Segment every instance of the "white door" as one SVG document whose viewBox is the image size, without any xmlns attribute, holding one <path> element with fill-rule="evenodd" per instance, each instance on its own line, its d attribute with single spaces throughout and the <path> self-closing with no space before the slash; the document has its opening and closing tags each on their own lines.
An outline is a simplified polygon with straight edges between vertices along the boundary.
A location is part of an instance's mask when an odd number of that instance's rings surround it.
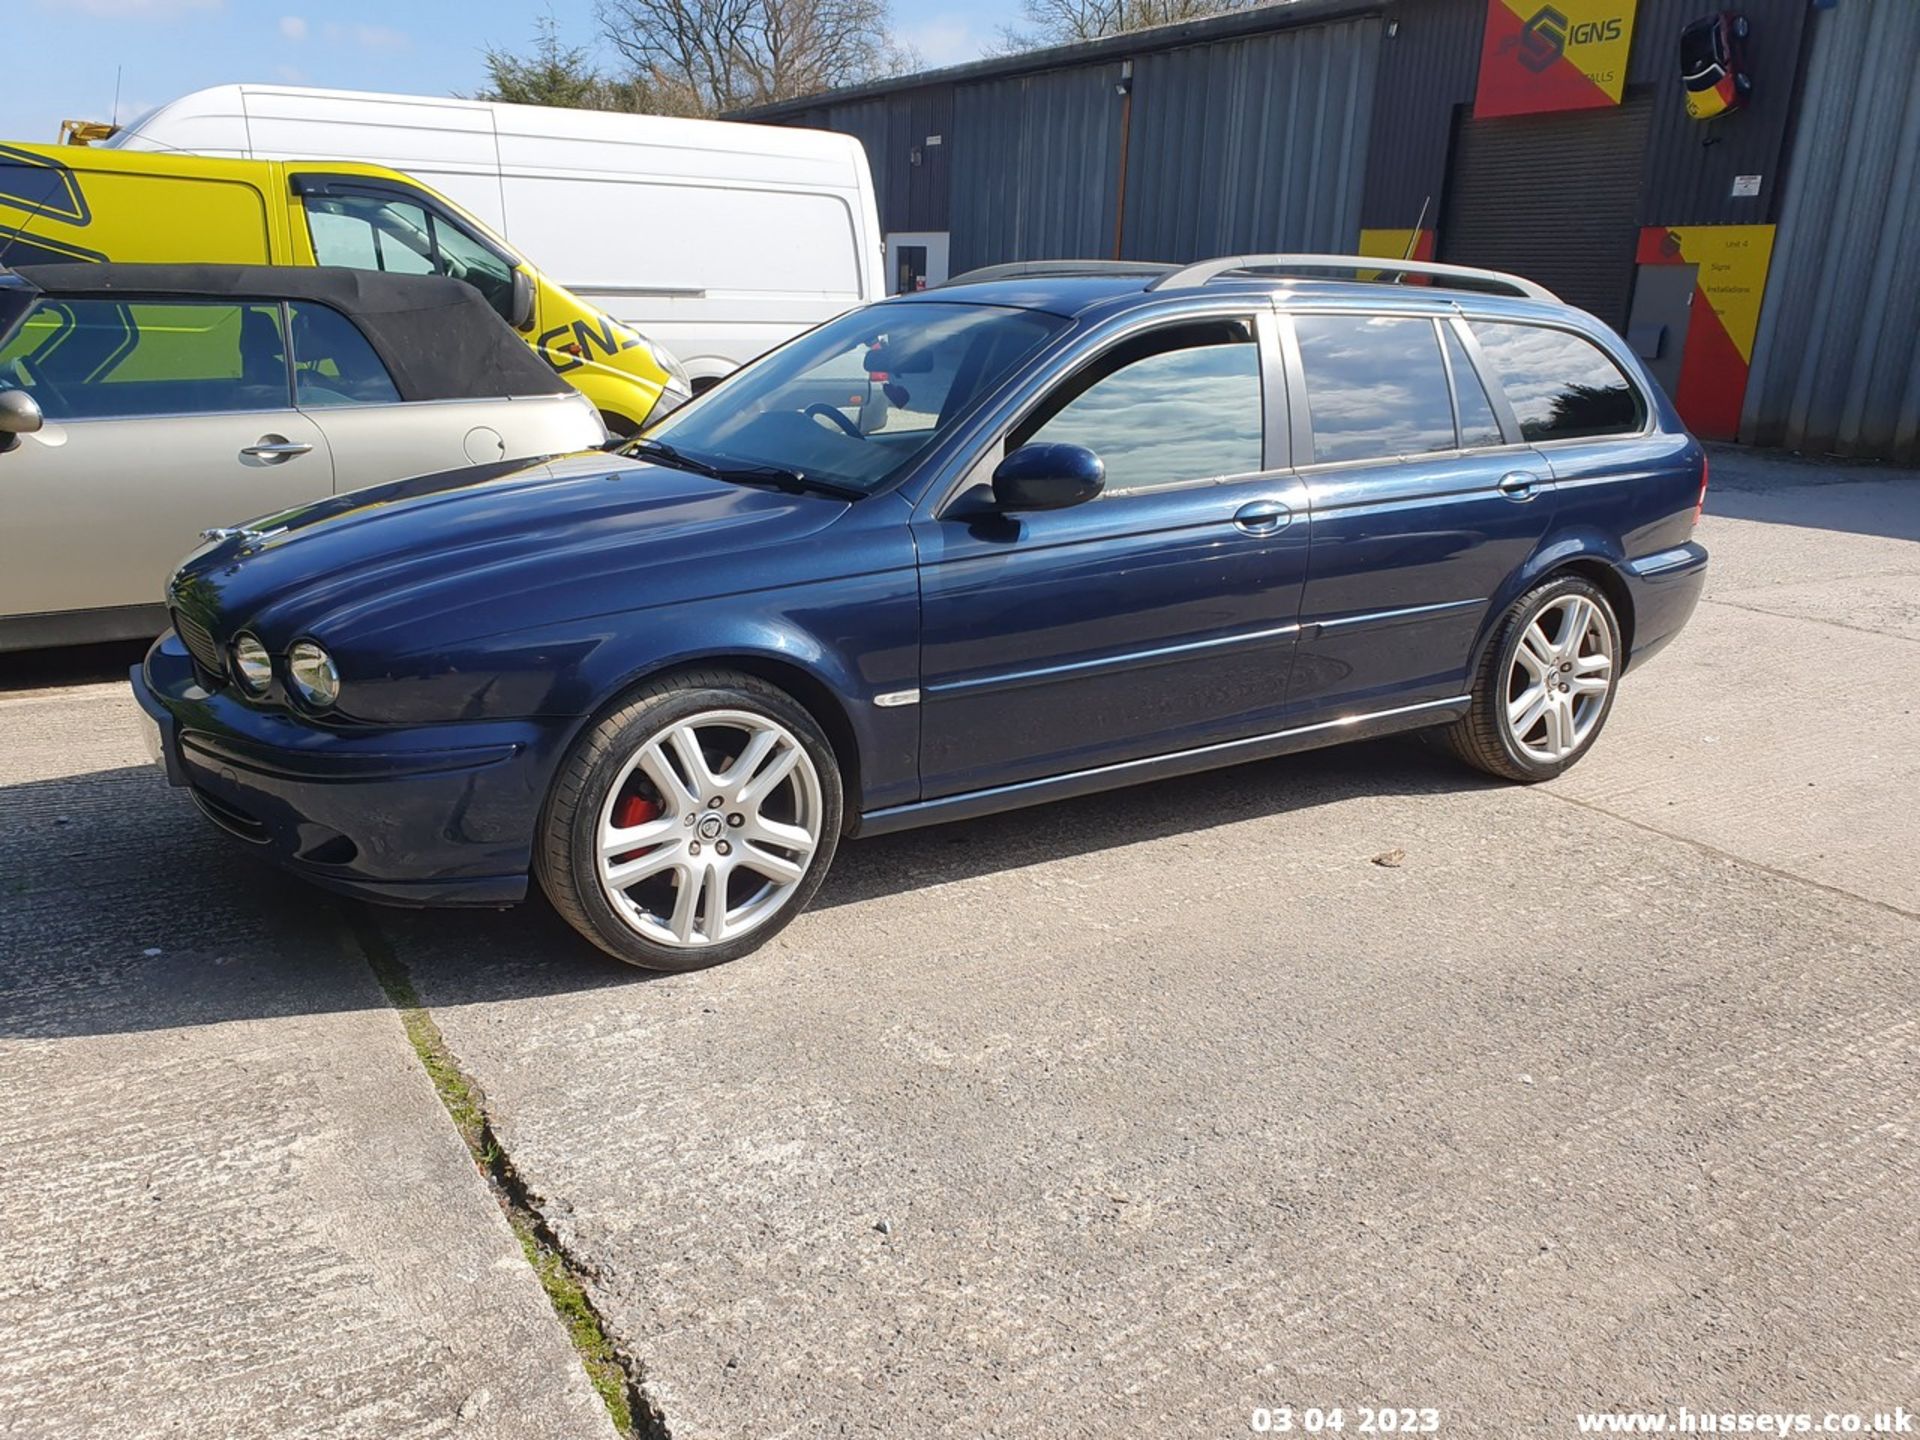
<svg viewBox="0 0 1920 1440">
<path fill-rule="evenodd" d="M 45 426 L 0 458 L 0 615 L 30 615 L 158 604 L 171 571 L 207 528 L 237 523 L 327 496 L 334 490 L 331 458 L 320 427 L 292 406 L 280 306 L 187 300 L 88 299 L 42 300 L 0 351 L 0 384 L 27 390 L 43 409 Z"/>
</svg>

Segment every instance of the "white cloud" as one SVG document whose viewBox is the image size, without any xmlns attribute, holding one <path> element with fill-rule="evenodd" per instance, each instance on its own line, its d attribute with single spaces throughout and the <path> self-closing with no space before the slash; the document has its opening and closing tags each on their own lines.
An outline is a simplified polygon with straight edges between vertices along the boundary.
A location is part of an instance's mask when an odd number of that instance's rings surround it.
<svg viewBox="0 0 1920 1440">
<path fill-rule="evenodd" d="M 299 86 L 305 86 L 311 84 L 311 77 L 303 70 L 295 66 L 282 64 L 275 67 L 275 75 L 282 83 Z"/>
<path fill-rule="evenodd" d="M 896 32 L 900 41 L 916 52 L 928 67 L 937 67 L 979 58 L 986 48 L 985 42 L 975 34 L 968 20 L 954 16 L 936 15 L 922 22 L 899 26 Z"/>
<path fill-rule="evenodd" d="M 308 23 L 304 17 L 291 15 L 281 17 L 278 23 L 280 32 L 285 39 L 295 42 L 303 42 L 308 38 L 309 30 Z"/>
<path fill-rule="evenodd" d="M 57 6 L 46 6 L 103 18 L 167 19 L 187 12 L 223 9 L 224 0 L 60 0 Z"/>
<path fill-rule="evenodd" d="M 383 25 L 358 23 L 349 25 L 330 22 L 323 28 L 323 36 L 330 43 L 350 43 L 364 50 L 382 53 L 395 53 L 410 48 L 411 39 L 405 32 Z"/>
</svg>

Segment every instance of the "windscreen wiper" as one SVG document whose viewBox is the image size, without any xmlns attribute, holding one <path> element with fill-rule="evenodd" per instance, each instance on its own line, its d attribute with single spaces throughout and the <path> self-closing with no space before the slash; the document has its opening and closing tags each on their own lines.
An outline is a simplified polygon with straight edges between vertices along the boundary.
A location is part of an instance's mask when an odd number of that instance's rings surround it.
<svg viewBox="0 0 1920 1440">
<path fill-rule="evenodd" d="M 851 501 L 865 498 L 867 492 L 857 487 L 808 475 L 802 472 L 771 465 L 748 465 L 744 466 L 715 466 L 711 472 L 716 478 L 732 482 L 777 489 L 790 493 L 813 493 Z"/>
<path fill-rule="evenodd" d="M 857 487 L 808 475 L 802 472 L 771 465 L 722 465 L 683 452 L 660 440 L 642 440 L 631 443 L 626 453 L 653 459 L 667 465 L 728 482 L 773 488 L 790 493 L 813 493 L 849 500 L 864 499 L 867 492 Z"/>
<path fill-rule="evenodd" d="M 648 439 L 629 442 L 622 453 L 645 457 L 673 467 L 715 478 L 721 478 L 720 467 L 680 451 L 666 442 Z"/>
</svg>

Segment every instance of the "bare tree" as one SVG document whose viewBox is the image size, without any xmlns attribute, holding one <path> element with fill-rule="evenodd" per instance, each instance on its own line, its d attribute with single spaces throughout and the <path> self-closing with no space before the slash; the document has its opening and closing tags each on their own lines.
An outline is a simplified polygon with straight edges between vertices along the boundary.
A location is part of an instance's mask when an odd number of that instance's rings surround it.
<svg viewBox="0 0 1920 1440">
<path fill-rule="evenodd" d="M 1024 0 L 1025 26 L 1006 27 L 1002 32 L 1003 50 L 1014 51 L 1075 42 L 1247 8 L 1256 3 L 1288 3 L 1288 0 Z"/>
<path fill-rule="evenodd" d="M 606 40 L 632 68 L 625 86 L 642 107 L 666 113 L 709 114 L 791 98 L 901 72 L 915 63 L 912 54 L 889 39 L 889 0 L 600 0 L 598 14 Z"/>
</svg>

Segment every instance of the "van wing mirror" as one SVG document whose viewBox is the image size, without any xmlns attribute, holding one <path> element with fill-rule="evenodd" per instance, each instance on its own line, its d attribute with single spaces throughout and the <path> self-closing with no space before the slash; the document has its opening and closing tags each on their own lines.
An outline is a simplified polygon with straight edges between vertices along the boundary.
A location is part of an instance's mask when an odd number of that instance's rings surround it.
<svg viewBox="0 0 1920 1440">
<path fill-rule="evenodd" d="M 512 273 L 511 308 L 510 322 L 515 328 L 523 331 L 531 329 L 534 323 L 535 299 L 533 282 L 524 269 L 516 267 Z"/>
</svg>

